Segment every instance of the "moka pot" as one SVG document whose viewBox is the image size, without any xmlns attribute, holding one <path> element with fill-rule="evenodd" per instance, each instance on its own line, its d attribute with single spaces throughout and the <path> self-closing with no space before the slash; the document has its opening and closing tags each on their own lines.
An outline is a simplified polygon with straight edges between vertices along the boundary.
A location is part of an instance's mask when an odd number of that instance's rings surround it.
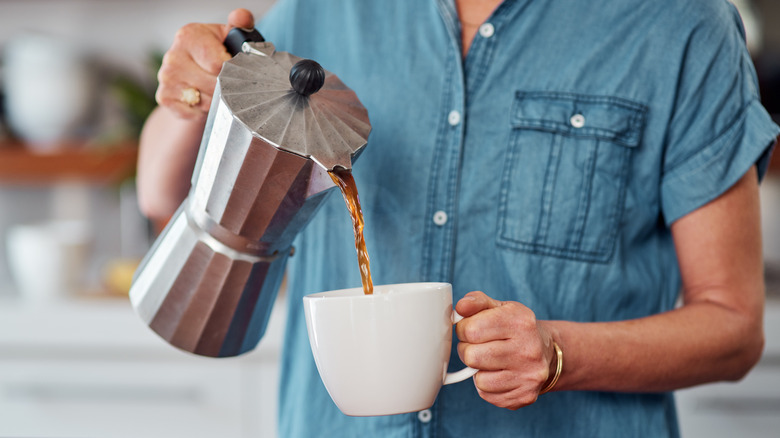
<svg viewBox="0 0 780 438">
<path fill-rule="evenodd" d="M 263 335 L 283 277 L 287 260 L 293 252 L 292 242 L 335 186 L 327 172 L 340 167 L 350 169 L 353 161 L 365 145 L 370 129 L 367 112 L 353 91 L 315 62 L 277 51 L 255 31 L 234 30 L 225 42 L 230 50 L 231 44 L 238 53 L 224 64 L 218 78 L 200 147 L 189 194 L 140 264 L 130 290 L 130 300 L 137 313 L 150 328 L 169 343 L 183 350 L 200 355 L 215 357 L 235 356 L 254 349 Z"/>
</svg>

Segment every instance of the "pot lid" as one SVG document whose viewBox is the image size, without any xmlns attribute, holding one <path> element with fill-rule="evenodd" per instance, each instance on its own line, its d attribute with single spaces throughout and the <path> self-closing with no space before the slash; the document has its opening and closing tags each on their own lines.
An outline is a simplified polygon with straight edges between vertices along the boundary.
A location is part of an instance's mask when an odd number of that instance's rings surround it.
<svg viewBox="0 0 780 438">
<path fill-rule="evenodd" d="M 365 146 L 371 128 L 367 112 L 354 93 L 335 75 L 325 70 L 314 61 L 303 59 L 286 52 L 276 51 L 272 43 L 266 42 L 244 44 L 244 51 L 225 63 L 218 79 L 221 98 L 235 118 L 247 126 L 254 134 L 278 148 L 309 158 L 329 171 L 337 167 L 351 169 L 354 156 Z"/>
</svg>

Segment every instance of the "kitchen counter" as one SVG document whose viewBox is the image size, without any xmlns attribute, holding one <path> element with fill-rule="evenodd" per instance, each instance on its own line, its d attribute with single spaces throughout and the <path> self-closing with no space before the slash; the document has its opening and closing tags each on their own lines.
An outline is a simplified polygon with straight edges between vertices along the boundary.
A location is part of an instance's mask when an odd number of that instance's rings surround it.
<svg viewBox="0 0 780 438">
<path fill-rule="evenodd" d="M 170 346 L 149 329 L 135 314 L 126 298 L 74 299 L 42 305 L 3 298 L 0 302 L 0 436 L 27 437 L 55 436 L 59 437 L 152 438 L 274 437 L 276 430 L 278 367 L 286 306 L 283 297 L 277 301 L 265 336 L 255 350 L 240 357 L 218 359 L 195 356 Z"/>
<path fill-rule="evenodd" d="M 282 297 L 275 305 L 267 332 L 257 349 L 239 358 L 217 359 L 205 358 L 182 352 L 165 343 L 136 317 L 126 299 L 74 299 L 44 306 L 26 304 L 14 299 L 0 299 L 0 436 L 29 437 L 54 436 L 61 437 L 152 438 L 275 437 L 275 430 L 278 365 L 284 322 L 285 301 Z M 769 285 L 765 319 L 766 347 L 761 361 L 747 377 L 738 383 L 717 383 L 680 391 L 677 396 L 682 437 L 771 437 L 780 429 L 780 288 L 773 280 Z"/>
<path fill-rule="evenodd" d="M 187 361 L 201 357 L 182 352 L 171 346 L 151 331 L 135 313 L 127 299 L 118 297 L 101 297 L 97 298 L 75 298 L 46 303 L 29 303 L 13 298 L 0 298 L 0 359 L 8 357 L 10 351 L 23 355 L 32 346 L 43 347 L 47 350 L 74 351 L 99 349 L 103 351 L 117 350 L 122 351 L 121 356 L 128 357 L 155 355 L 170 360 L 182 360 Z M 246 361 L 262 361 L 276 355 L 281 347 L 281 335 L 284 316 L 282 311 L 287 307 L 281 298 L 275 305 L 267 331 L 258 348 L 240 358 Z"/>
</svg>

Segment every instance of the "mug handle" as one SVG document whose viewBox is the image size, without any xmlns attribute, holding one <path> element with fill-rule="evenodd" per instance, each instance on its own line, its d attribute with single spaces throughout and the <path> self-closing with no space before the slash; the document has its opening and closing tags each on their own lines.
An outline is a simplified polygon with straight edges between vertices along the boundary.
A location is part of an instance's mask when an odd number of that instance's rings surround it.
<svg viewBox="0 0 780 438">
<path fill-rule="evenodd" d="M 443 385 L 446 385 L 463 381 L 473 376 L 478 370 L 470 367 L 466 367 L 456 372 L 449 372 L 447 373 L 443 382 Z M 464 318 L 453 309 L 452 312 L 452 323 L 455 324 Z"/>
</svg>

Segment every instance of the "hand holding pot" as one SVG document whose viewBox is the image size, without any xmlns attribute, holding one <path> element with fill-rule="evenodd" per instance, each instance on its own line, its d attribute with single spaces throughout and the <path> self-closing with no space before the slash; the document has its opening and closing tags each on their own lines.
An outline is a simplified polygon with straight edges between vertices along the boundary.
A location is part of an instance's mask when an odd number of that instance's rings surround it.
<svg viewBox="0 0 780 438">
<path fill-rule="evenodd" d="M 229 15 L 228 24 L 188 24 L 179 30 L 172 45 L 165 55 L 158 76 L 159 85 L 155 96 L 159 105 L 147 120 L 141 135 L 138 166 L 138 178 L 139 204 L 144 214 L 150 218 L 164 222 L 170 218 L 189 191 L 190 183 L 189 178 L 193 171 L 208 111 L 210 107 L 218 74 L 224 62 L 231 58 L 223 43 L 232 27 L 253 27 L 254 20 L 251 13 L 244 9 L 236 9 Z"/>
<path fill-rule="evenodd" d="M 217 78 L 223 63 L 232 57 L 225 48 L 224 41 L 229 31 L 234 27 L 251 28 L 255 25 L 252 13 L 245 9 L 236 9 L 228 16 L 228 24 L 214 24 L 190 23 L 179 29 L 170 48 L 164 56 L 162 65 L 158 73 L 159 86 L 156 93 L 156 100 L 160 106 L 170 109 L 180 117 L 188 119 L 204 119 L 209 109 Z"/>
</svg>

